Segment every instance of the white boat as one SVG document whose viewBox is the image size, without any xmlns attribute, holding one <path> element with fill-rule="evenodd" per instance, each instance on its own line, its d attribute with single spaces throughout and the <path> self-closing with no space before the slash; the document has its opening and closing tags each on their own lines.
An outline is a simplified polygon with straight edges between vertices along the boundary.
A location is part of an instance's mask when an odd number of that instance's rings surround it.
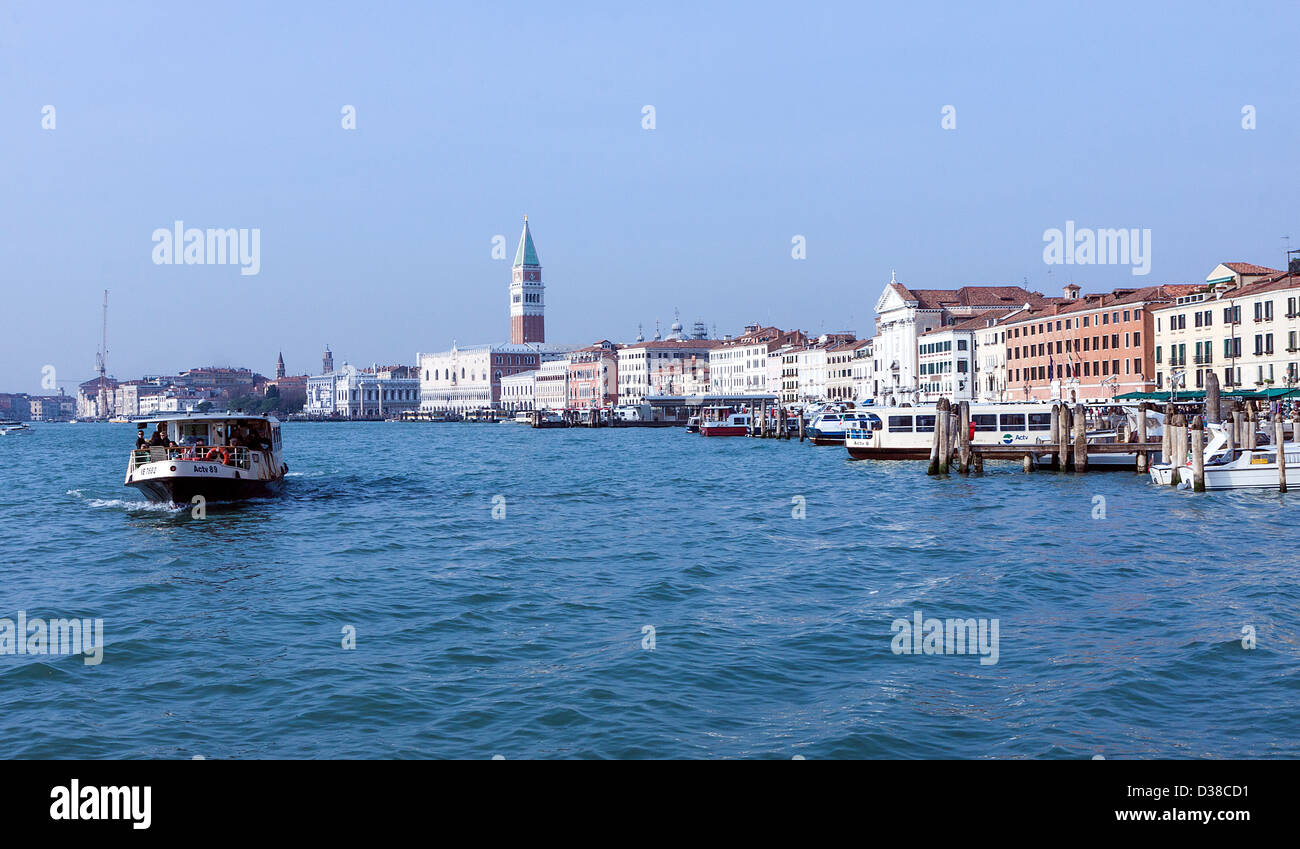
<svg viewBox="0 0 1300 849">
<path fill-rule="evenodd" d="M 876 413 L 863 410 L 826 409 L 816 414 L 805 428 L 805 435 L 816 445 L 841 445 L 845 443 L 847 433 L 851 430 L 860 430 L 868 427 L 875 428 L 881 424 L 881 419 Z"/>
<path fill-rule="evenodd" d="M 517 411 L 513 419 L 514 423 L 521 424 L 531 424 L 532 418 L 532 411 Z"/>
<path fill-rule="evenodd" d="M 858 411 L 868 419 L 870 427 L 859 425 L 846 431 L 845 444 L 851 459 L 928 459 L 933 442 L 934 426 L 939 412 L 934 405 L 913 407 L 892 407 Z M 1048 401 L 1035 403 L 987 404 L 973 403 L 970 407 L 971 422 L 974 426 L 971 445 L 1024 447 L 1040 465 L 1050 465 L 1053 459 L 1051 426 L 1052 406 Z M 1100 416 L 1100 410 L 1121 407 L 1131 435 L 1137 432 L 1137 406 L 1106 405 L 1087 408 L 1090 424 L 1085 436 L 1089 445 L 1113 444 L 1120 438 L 1119 423 Z M 1088 453 L 1088 465 L 1132 468 L 1136 462 L 1136 453 Z M 1148 409 L 1148 440 L 1159 439 L 1162 432 L 1163 414 Z"/>
<path fill-rule="evenodd" d="M 19 435 L 29 433 L 33 430 L 27 423 L 12 421 L 4 421 L 0 423 L 0 435 Z"/>
<path fill-rule="evenodd" d="M 153 438 L 152 424 L 161 426 L 168 444 L 143 447 L 131 451 L 124 485 L 138 488 L 150 501 L 189 504 L 199 495 L 207 501 L 231 501 L 275 495 L 280 493 L 288 468 L 283 459 L 280 424 L 273 416 L 223 412 L 194 415 L 172 415 L 137 422 L 148 440 Z"/>
<path fill-rule="evenodd" d="M 1206 422 L 1205 455 L 1207 468 L 1211 465 L 1219 465 L 1227 462 L 1226 453 L 1228 440 L 1224 424 Z M 1154 483 L 1167 486 L 1172 484 L 1180 468 L 1187 467 L 1189 474 L 1188 481 L 1190 481 L 1190 455 L 1186 455 L 1174 463 L 1157 463 L 1150 466 L 1149 475 Z M 1256 434 L 1256 444 L 1259 450 L 1264 450 L 1270 442 L 1269 435 L 1260 429 Z M 1276 463 L 1272 466 L 1274 477 L 1273 482 L 1276 486 Z"/>
<path fill-rule="evenodd" d="M 702 410 L 701 420 L 699 424 L 699 431 L 702 436 L 709 437 L 744 436 L 749 434 L 750 416 L 747 412 L 736 413 L 729 407 L 707 407 Z"/>
<path fill-rule="evenodd" d="M 1260 446 L 1253 449 L 1234 449 L 1231 457 L 1226 450 L 1218 450 L 1214 456 L 1207 456 L 1204 467 L 1205 487 L 1207 491 L 1238 489 L 1276 489 L 1278 485 L 1278 452 L 1276 446 Z M 1283 452 L 1288 481 L 1300 481 L 1300 442 L 1285 443 Z M 1193 471 L 1189 463 L 1176 467 L 1181 484 L 1190 487 L 1193 483 Z M 1226 437 L 1222 437 L 1222 443 L 1226 443 Z M 1226 446 L 1219 444 L 1220 449 Z"/>
</svg>

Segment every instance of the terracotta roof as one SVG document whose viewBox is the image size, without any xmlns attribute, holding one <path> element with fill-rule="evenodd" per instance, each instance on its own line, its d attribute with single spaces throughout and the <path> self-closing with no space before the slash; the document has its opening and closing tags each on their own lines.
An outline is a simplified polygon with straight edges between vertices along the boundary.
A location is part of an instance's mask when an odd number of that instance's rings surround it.
<svg viewBox="0 0 1300 849">
<path fill-rule="evenodd" d="M 952 330 L 966 331 L 973 330 L 981 330 L 1004 321 L 1011 323 L 1005 310 L 989 310 L 950 325 L 940 327 L 924 332 L 921 336 Z"/>
<path fill-rule="evenodd" d="M 1280 273 L 1280 270 L 1244 262 L 1225 262 L 1221 264 L 1237 273 L 1241 275 L 1268 275 Z"/>
<path fill-rule="evenodd" d="M 1280 272 L 1271 277 L 1253 282 L 1235 289 L 1231 289 L 1223 294 L 1222 299 L 1232 299 L 1275 291 L 1290 289 L 1300 287 L 1300 274 L 1292 274 L 1284 272 Z"/>
<path fill-rule="evenodd" d="M 1026 303 L 1039 304 L 1047 300 L 1041 293 L 1029 291 L 1019 286 L 985 286 L 969 285 L 953 290 L 927 289 L 908 289 L 897 283 L 891 284 L 903 299 L 917 302 L 921 309 L 936 309 L 958 307 L 1019 307 Z"/>
<path fill-rule="evenodd" d="M 1007 325 L 1040 320 L 1048 316 L 1066 315 L 1142 303 L 1157 303 L 1171 301 L 1181 296 L 1205 291 L 1205 284 L 1163 284 L 1137 288 L 1119 288 L 1110 293 L 1083 295 L 1074 299 L 1052 299 L 1055 302 L 1032 308 L 1021 316 L 1007 321 Z"/>
</svg>

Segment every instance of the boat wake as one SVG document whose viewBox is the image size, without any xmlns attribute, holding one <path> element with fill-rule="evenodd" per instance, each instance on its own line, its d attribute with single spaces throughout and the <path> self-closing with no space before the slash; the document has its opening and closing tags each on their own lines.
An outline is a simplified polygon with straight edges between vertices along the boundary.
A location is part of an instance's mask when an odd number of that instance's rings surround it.
<svg viewBox="0 0 1300 849">
<path fill-rule="evenodd" d="M 89 507 L 99 509 L 115 509 L 130 512 L 153 512 L 170 514 L 185 511 L 189 506 L 180 506 L 167 503 L 160 503 L 129 499 L 110 499 L 88 498 L 78 489 L 70 489 L 65 493 L 82 502 Z"/>
</svg>

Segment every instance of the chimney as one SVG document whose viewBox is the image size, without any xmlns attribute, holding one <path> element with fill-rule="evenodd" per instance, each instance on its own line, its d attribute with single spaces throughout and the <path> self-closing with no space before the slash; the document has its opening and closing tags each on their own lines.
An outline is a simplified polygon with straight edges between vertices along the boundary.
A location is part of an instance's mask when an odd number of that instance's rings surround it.
<svg viewBox="0 0 1300 849">
<path fill-rule="evenodd" d="M 1064 288 L 1064 296 L 1066 300 L 1073 300 L 1077 299 L 1081 290 L 1077 284 L 1069 283 Z"/>
</svg>

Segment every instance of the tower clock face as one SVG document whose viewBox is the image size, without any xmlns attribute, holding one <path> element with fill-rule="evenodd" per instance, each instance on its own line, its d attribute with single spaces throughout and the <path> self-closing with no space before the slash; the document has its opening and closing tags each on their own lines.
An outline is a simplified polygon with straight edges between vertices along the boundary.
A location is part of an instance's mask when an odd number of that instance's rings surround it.
<svg viewBox="0 0 1300 849">
<path fill-rule="evenodd" d="M 538 272 L 528 272 L 527 276 L 527 280 L 534 281 L 538 280 Z"/>
</svg>

